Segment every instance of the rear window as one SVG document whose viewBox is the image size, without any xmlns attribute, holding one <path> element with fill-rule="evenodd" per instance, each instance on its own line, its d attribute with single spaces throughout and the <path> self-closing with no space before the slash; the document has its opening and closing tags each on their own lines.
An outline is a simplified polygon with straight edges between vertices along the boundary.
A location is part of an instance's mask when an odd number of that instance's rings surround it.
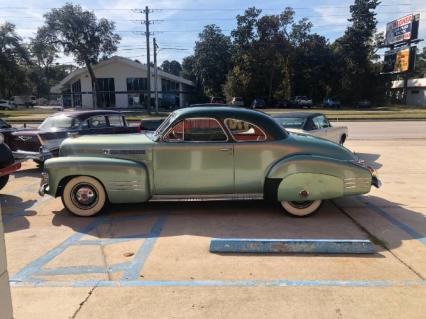
<svg viewBox="0 0 426 319">
<path fill-rule="evenodd" d="M 249 122 L 242 120 L 228 118 L 224 121 L 226 126 L 227 126 L 233 137 L 237 142 L 245 142 L 266 141 L 267 137 L 263 130 L 257 126 Z"/>
<path fill-rule="evenodd" d="M 302 128 L 304 124 L 305 120 L 304 118 L 292 118 L 288 117 L 290 118 L 277 118 L 275 119 L 279 124 L 285 128 Z"/>
<path fill-rule="evenodd" d="M 63 129 L 67 129 L 78 128 L 80 124 L 80 121 L 76 118 L 64 115 L 58 115 L 60 116 L 47 117 L 49 118 L 45 119 L 39 127 L 39 129 L 45 131 Z"/>
</svg>

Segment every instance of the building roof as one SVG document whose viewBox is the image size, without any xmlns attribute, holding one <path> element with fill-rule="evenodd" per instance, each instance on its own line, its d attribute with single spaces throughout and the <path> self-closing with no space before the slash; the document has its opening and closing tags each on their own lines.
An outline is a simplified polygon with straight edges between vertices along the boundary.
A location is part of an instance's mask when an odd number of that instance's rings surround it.
<svg viewBox="0 0 426 319">
<path fill-rule="evenodd" d="M 136 62 L 127 58 L 122 57 L 118 56 L 114 56 L 110 58 L 102 61 L 92 66 L 96 73 L 96 69 L 100 68 L 112 63 L 123 63 L 135 68 L 147 71 L 147 65 Z M 56 85 L 51 88 L 51 93 L 61 93 L 62 88 L 68 83 L 77 77 L 88 72 L 86 67 L 80 68 L 74 71 L 69 74 L 61 81 Z M 194 86 L 193 82 L 182 77 L 171 74 L 162 70 L 158 69 L 158 75 L 161 77 L 191 86 Z M 155 68 L 151 67 L 151 74 L 154 74 L 154 69 Z"/>
<path fill-rule="evenodd" d="M 426 78 L 417 78 L 413 79 L 409 79 L 407 84 L 409 88 L 426 88 Z M 399 89 L 404 87 L 404 81 L 402 80 L 398 80 L 396 81 L 392 81 L 392 89 Z"/>
<path fill-rule="evenodd" d="M 202 107 L 188 107 L 175 111 L 177 115 L 173 122 L 176 122 L 184 118 L 209 117 L 215 118 L 223 120 L 228 118 L 244 120 L 257 125 L 268 132 L 276 140 L 287 138 L 287 134 L 277 122 L 270 116 L 260 111 L 252 110 L 243 108 L 229 107 L 224 106 L 206 107 L 200 106 Z"/>
</svg>

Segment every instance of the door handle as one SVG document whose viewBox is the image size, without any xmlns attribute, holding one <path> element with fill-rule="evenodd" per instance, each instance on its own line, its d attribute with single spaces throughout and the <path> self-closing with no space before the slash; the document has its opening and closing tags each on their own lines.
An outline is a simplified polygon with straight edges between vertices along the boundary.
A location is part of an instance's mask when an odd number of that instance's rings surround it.
<svg viewBox="0 0 426 319">
<path fill-rule="evenodd" d="M 220 148 L 219 151 L 232 151 L 232 148 Z"/>
</svg>

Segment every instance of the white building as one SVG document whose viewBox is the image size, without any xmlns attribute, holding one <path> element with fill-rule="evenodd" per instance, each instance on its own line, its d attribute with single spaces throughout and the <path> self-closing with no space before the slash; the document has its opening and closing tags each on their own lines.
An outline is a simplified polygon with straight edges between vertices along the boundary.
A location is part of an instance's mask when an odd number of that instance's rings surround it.
<svg viewBox="0 0 426 319">
<path fill-rule="evenodd" d="M 147 100 L 147 68 L 146 64 L 142 64 L 123 57 L 115 56 L 92 66 L 97 79 L 98 89 L 97 100 L 98 108 L 104 108 L 113 107 L 124 108 L 145 107 Z M 93 104 L 92 87 L 89 73 L 86 68 L 80 68 L 67 75 L 61 82 L 51 88 L 51 93 L 60 95 L 64 107 L 75 107 L 92 108 Z M 190 81 L 181 77 L 159 70 L 157 83 L 159 94 L 160 106 L 169 107 L 182 107 L 188 105 L 188 96 L 194 84 Z M 153 102 L 154 96 L 155 85 L 154 76 L 154 68 L 151 66 L 151 98 Z"/>
<path fill-rule="evenodd" d="M 414 79 L 409 79 L 407 85 L 408 83 L 407 96 L 407 104 L 409 105 L 422 106 L 426 106 L 426 78 L 418 78 Z M 404 80 L 399 80 L 397 81 L 392 81 L 392 87 L 391 87 L 394 98 L 401 99 L 402 97 L 403 90 L 404 84 Z"/>
</svg>

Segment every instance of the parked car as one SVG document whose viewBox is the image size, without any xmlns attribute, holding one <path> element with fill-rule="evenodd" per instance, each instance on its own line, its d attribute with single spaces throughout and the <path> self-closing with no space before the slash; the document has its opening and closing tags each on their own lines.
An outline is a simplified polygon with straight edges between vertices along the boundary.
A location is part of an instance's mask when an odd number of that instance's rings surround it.
<svg viewBox="0 0 426 319">
<path fill-rule="evenodd" d="M 13 152 L 14 157 L 18 159 L 32 159 L 39 163 L 43 162 L 49 158 L 58 156 L 59 148 L 62 141 L 70 136 L 76 136 L 92 134 L 115 134 L 134 133 L 139 132 L 139 127 L 130 127 L 122 113 L 114 111 L 95 110 L 97 111 L 70 111 L 57 113 L 45 119 L 39 127 L 35 130 L 22 130 L 14 132 L 10 138 L 9 145 Z"/>
<path fill-rule="evenodd" d="M 323 108 L 324 107 L 335 108 L 340 108 L 341 106 L 341 104 L 339 100 L 328 97 L 326 99 L 325 97 L 322 103 Z"/>
<path fill-rule="evenodd" d="M 274 119 L 289 132 L 296 133 L 308 134 L 323 138 L 343 145 L 346 140 L 348 135 L 348 128 L 343 126 L 334 127 L 332 126 L 325 115 L 321 113 L 299 112 L 292 112 L 290 113 L 286 113 L 274 115 Z"/>
<path fill-rule="evenodd" d="M 8 146 L 4 143 L 4 138 L 2 133 L 0 133 L 0 190 L 4 188 L 6 185 L 9 179 L 9 175 L 16 171 L 20 169 L 21 165 L 20 162 L 15 162 L 14 158 L 11 151 Z"/>
<path fill-rule="evenodd" d="M 230 104 L 233 106 L 237 106 L 242 107 L 244 106 L 244 101 L 242 97 L 233 97 L 233 98 Z"/>
<path fill-rule="evenodd" d="M 225 99 L 220 97 L 212 97 L 210 101 L 210 103 L 217 104 L 225 104 Z"/>
<path fill-rule="evenodd" d="M 367 108 L 371 107 L 371 101 L 370 101 L 366 99 L 363 99 L 357 102 L 357 107 L 362 108 Z"/>
<path fill-rule="evenodd" d="M 21 106 L 32 107 L 36 105 L 36 98 L 35 96 L 27 95 L 22 95 L 20 96 L 12 96 L 10 99 L 10 103 L 16 106 Z"/>
<path fill-rule="evenodd" d="M 16 109 L 16 106 L 12 104 L 7 100 L 0 100 L 0 110 L 11 110 Z"/>
<path fill-rule="evenodd" d="M 255 109 L 264 108 L 266 105 L 265 100 L 257 98 L 255 99 L 254 99 L 251 105 L 252 108 Z"/>
<path fill-rule="evenodd" d="M 284 100 L 282 99 L 280 100 L 273 100 L 271 103 L 271 105 L 275 108 L 286 108 L 291 104 L 288 100 Z"/>
<path fill-rule="evenodd" d="M 2 139 L 5 144 L 8 144 L 11 137 L 11 134 L 16 131 L 18 130 L 14 128 L 12 128 L 12 126 L 2 119 L 0 119 L 0 134 L 2 135 Z"/>
<path fill-rule="evenodd" d="M 84 136 L 63 141 L 60 149 L 61 157 L 47 160 L 39 192 L 61 198 L 67 210 L 79 216 L 91 216 L 100 212 L 107 203 L 135 203 L 148 201 L 242 199 L 268 199 L 280 202 L 286 211 L 296 216 L 309 215 L 319 208 L 323 200 L 345 196 L 369 193 L 371 185 L 380 186 L 376 173 L 348 149 L 329 141 L 311 136 L 289 134 L 269 115 L 249 109 L 228 107 L 214 108 L 199 107 L 180 109 L 170 114 L 153 134 L 103 136 Z"/>
<path fill-rule="evenodd" d="M 295 106 L 302 107 L 307 107 L 309 108 L 313 106 L 313 100 L 305 96 L 295 96 L 293 99 L 291 104 Z"/>
</svg>

